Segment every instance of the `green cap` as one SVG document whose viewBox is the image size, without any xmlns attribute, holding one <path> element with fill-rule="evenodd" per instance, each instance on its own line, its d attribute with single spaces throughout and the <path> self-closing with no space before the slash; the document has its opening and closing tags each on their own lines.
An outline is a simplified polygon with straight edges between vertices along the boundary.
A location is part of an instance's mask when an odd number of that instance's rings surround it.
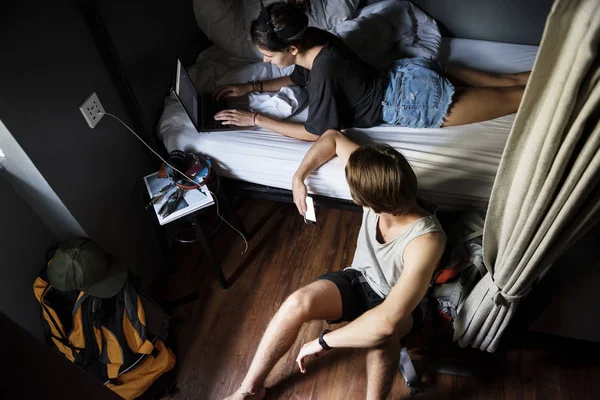
<svg viewBox="0 0 600 400">
<path fill-rule="evenodd" d="M 74 237 L 63 242 L 48 265 L 47 273 L 50 284 L 55 288 L 61 291 L 79 290 L 96 297 L 108 298 L 117 294 L 123 286 L 127 277 L 127 268 L 116 263 L 114 259 L 97 244 L 86 238 L 80 237 Z"/>
</svg>

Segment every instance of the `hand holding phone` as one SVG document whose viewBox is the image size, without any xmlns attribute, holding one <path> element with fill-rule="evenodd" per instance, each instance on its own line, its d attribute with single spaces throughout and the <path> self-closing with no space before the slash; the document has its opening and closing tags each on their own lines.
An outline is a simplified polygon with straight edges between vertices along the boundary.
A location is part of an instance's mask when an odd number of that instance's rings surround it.
<svg viewBox="0 0 600 400">
<path fill-rule="evenodd" d="M 306 196 L 306 203 L 307 209 L 304 215 L 304 222 L 310 224 L 316 225 L 316 213 L 313 199 L 309 196 Z"/>
</svg>

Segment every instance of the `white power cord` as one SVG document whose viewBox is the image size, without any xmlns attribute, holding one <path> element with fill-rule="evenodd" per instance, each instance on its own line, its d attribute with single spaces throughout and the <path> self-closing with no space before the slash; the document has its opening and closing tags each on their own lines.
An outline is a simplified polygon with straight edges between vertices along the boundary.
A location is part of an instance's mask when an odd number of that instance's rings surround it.
<svg viewBox="0 0 600 400">
<path fill-rule="evenodd" d="M 199 184 L 191 179 L 182 172 L 177 169 L 171 165 L 163 158 L 142 139 L 137 133 L 118 117 L 110 113 L 104 112 L 100 112 L 99 115 L 107 115 L 112 117 L 118 121 L 126 127 L 130 132 L 134 134 L 139 141 L 140 141 L 168 166 L 177 172 L 187 180 L 195 185 Z M 220 209 L 217 197 L 213 192 L 209 190 L 215 202 L 216 208 L 216 212 L 219 218 L 223 221 L 228 225 L 241 236 L 245 244 L 245 250 L 240 254 L 244 254 L 248 249 L 248 243 L 244 235 L 237 229 L 226 220 L 220 213 Z M 217 192 L 220 186 L 220 180 L 217 174 L 218 183 Z"/>
</svg>

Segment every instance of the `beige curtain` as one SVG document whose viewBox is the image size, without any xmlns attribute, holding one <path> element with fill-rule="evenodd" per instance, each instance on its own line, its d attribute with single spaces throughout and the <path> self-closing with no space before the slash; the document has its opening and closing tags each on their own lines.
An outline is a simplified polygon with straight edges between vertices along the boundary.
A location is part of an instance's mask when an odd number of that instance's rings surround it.
<svg viewBox="0 0 600 400">
<path fill-rule="evenodd" d="M 531 77 L 502 158 L 492 192 L 484 229 L 483 250 L 487 273 L 460 306 L 455 325 L 455 338 L 462 347 L 470 346 L 491 352 L 496 350 L 503 332 L 512 318 L 518 304 L 544 269 L 600 219 L 600 153 L 600 65 L 598 52 L 600 45 L 600 0 L 557 0 L 551 10 Z"/>
</svg>

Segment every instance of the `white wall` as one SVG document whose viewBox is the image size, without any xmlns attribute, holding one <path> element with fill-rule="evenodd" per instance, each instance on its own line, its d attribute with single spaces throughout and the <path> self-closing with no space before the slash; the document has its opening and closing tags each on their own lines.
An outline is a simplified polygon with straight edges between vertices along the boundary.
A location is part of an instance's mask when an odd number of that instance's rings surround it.
<svg viewBox="0 0 600 400">
<path fill-rule="evenodd" d="M 15 139 L 10 133 L 2 121 L 0 119 L 0 167 L 4 172 L 4 177 L 14 188 L 26 203 L 31 207 L 58 238 L 64 239 L 70 236 L 85 236 L 85 232 L 56 194 Z"/>
</svg>

